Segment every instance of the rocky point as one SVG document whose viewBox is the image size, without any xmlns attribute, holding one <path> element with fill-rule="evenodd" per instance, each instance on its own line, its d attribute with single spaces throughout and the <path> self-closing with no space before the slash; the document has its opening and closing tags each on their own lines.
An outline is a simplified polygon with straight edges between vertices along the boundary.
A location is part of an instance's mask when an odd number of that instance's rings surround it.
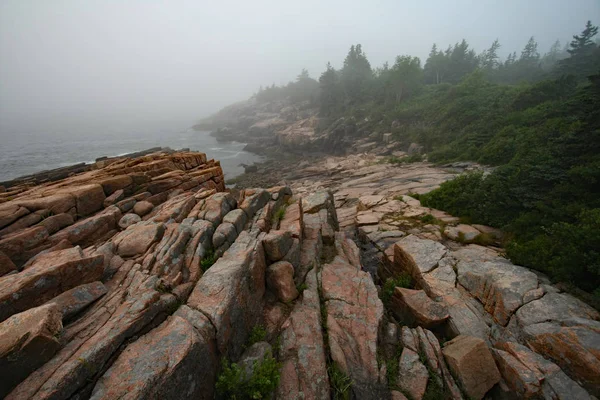
<svg viewBox="0 0 600 400">
<path fill-rule="evenodd" d="M 458 218 L 424 206 L 407 194 L 431 191 L 458 171 L 422 163 L 400 166 L 380 162 L 380 156 L 363 154 L 327 158 L 281 170 L 277 187 L 227 190 L 219 161 L 208 160 L 202 152 L 160 152 L 102 160 L 92 166 L 41 179 L 22 180 L 7 186 L 0 199 L 0 396 L 9 399 L 213 399 L 227 396 L 227 373 L 234 363 L 240 371 L 239 387 L 249 387 L 255 374 L 266 373 L 259 366 L 271 364 L 273 389 L 265 398 L 288 399 L 418 399 L 427 398 L 473 399 L 494 398 L 592 399 L 600 394 L 600 315 L 596 310 L 551 284 L 546 277 L 504 259 L 498 240 L 482 245 L 480 234 L 502 234 L 484 226 L 459 224 Z M 280 140 L 292 147 L 297 139 L 317 143 L 309 117 L 287 128 L 274 115 L 265 115 L 266 120 L 252 122 L 254 134 L 283 127 Z"/>
</svg>

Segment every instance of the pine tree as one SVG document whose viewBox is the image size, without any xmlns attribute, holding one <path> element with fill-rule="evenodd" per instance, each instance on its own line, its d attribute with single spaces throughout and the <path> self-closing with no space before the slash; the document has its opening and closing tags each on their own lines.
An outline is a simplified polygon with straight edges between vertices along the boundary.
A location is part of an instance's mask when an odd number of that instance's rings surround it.
<svg viewBox="0 0 600 400">
<path fill-rule="evenodd" d="M 320 87 L 320 94 L 319 98 L 320 106 L 320 112 L 322 116 L 330 116 L 339 110 L 339 103 L 340 101 L 338 80 L 336 71 L 328 61 L 326 71 L 324 71 L 319 79 Z"/>
<path fill-rule="evenodd" d="M 362 46 L 358 43 L 356 46 L 352 45 L 344 61 L 344 65 L 341 71 L 341 79 L 347 99 L 351 104 L 364 100 L 366 95 L 368 82 L 372 77 L 372 72 L 370 64 L 362 50 Z"/>
<path fill-rule="evenodd" d="M 587 21 L 585 28 L 580 35 L 574 35 L 567 51 L 570 55 L 570 57 L 560 61 L 559 72 L 563 74 L 572 74 L 582 78 L 586 78 L 591 75 L 597 73 L 600 66 L 600 50 L 597 44 L 593 40 L 594 36 L 598 33 L 598 27 L 593 25 L 591 21 Z"/>
</svg>

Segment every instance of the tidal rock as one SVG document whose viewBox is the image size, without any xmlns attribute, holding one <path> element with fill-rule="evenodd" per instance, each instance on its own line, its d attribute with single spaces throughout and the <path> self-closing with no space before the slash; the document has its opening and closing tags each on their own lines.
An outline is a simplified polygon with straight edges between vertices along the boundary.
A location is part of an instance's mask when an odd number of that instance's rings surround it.
<svg viewBox="0 0 600 400">
<path fill-rule="evenodd" d="M 213 248 L 217 249 L 226 243 L 227 247 L 233 243 L 237 236 L 237 231 L 234 225 L 227 222 L 222 222 L 217 228 L 214 233 L 212 240 Z"/>
<path fill-rule="evenodd" d="M 13 388 L 33 371 L 46 362 L 61 348 L 59 337 L 62 331 L 61 312 L 55 304 L 50 304 L 31 309 L 12 316 L 0 324 L 0 373 L 2 377 L 0 381 L 0 397 L 4 398 Z"/>
<path fill-rule="evenodd" d="M 391 301 L 392 307 L 392 311 L 400 320 L 412 323 L 429 328 L 443 323 L 449 316 L 447 308 L 444 303 L 436 302 L 430 299 L 424 291 L 420 290 L 414 290 L 396 287 Z"/>
<path fill-rule="evenodd" d="M 279 300 L 285 303 L 295 300 L 298 296 L 298 292 L 294 283 L 293 277 L 294 275 L 294 267 L 289 262 L 283 261 L 279 261 L 269 266 L 266 271 L 267 287 L 274 293 L 275 293 Z"/>
<path fill-rule="evenodd" d="M 49 217 L 40 222 L 39 225 L 45 227 L 49 234 L 53 234 L 66 227 L 74 223 L 74 219 L 72 215 L 65 213 L 54 215 Z"/>
<path fill-rule="evenodd" d="M 466 395 L 474 399 L 480 400 L 495 384 L 499 382 L 501 377 L 496 365 L 493 357 L 485 341 L 479 338 L 466 336 L 461 335 L 446 343 L 442 351 L 449 368 L 458 380 Z"/>
</svg>

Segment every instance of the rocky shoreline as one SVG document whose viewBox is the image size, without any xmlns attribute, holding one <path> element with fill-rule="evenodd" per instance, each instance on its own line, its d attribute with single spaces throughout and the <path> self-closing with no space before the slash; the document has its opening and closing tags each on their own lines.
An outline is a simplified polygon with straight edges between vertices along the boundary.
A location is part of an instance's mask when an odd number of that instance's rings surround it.
<svg viewBox="0 0 600 400">
<path fill-rule="evenodd" d="M 421 162 L 401 165 L 381 162 L 382 156 L 365 153 L 293 163 L 271 178 L 287 184 L 266 189 L 240 188 L 227 192 L 219 162 L 193 152 L 158 152 L 138 157 L 100 161 L 90 170 L 53 182 L 12 187 L 11 199 L 0 204 L 0 395 L 8 399 L 219 398 L 250 384 L 253 375 L 272 371 L 267 378 L 277 399 L 328 398 L 341 395 L 356 399 L 487 398 L 591 399 L 600 394 L 599 312 L 551 284 L 545 276 L 514 264 L 502 257 L 501 232 L 485 226 L 463 224 L 450 214 L 424 207 L 407 193 L 427 193 L 460 171 Z M 230 362 L 247 372 L 232 382 Z"/>
</svg>

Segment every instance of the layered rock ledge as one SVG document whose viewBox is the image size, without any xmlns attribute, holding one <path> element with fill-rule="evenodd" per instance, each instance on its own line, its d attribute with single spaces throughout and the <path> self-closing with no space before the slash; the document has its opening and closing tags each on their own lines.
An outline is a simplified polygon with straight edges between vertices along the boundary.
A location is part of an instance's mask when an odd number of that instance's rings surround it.
<svg viewBox="0 0 600 400">
<path fill-rule="evenodd" d="M 0 203 L 0 384 L 0 396 L 9 399 L 211 399 L 225 394 L 217 391 L 219 377 L 231 362 L 238 364 L 248 378 L 256 365 L 272 355 L 278 374 L 271 396 L 277 399 L 324 399 L 344 397 L 356 399 L 509 398 L 590 399 L 600 394 L 600 316 L 597 311 L 551 285 L 547 278 L 503 259 L 498 243 L 472 244 L 487 227 L 462 225 L 451 215 L 424 207 L 407 193 L 430 191 L 453 174 L 426 164 L 399 167 L 367 162 L 359 157 L 331 158 L 318 165 L 295 169 L 299 179 L 272 188 L 226 191 L 220 163 L 196 152 L 160 152 L 145 155 L 98 162 L 93 168 L 49 183 L 14 185 Z"/>
</svg>

